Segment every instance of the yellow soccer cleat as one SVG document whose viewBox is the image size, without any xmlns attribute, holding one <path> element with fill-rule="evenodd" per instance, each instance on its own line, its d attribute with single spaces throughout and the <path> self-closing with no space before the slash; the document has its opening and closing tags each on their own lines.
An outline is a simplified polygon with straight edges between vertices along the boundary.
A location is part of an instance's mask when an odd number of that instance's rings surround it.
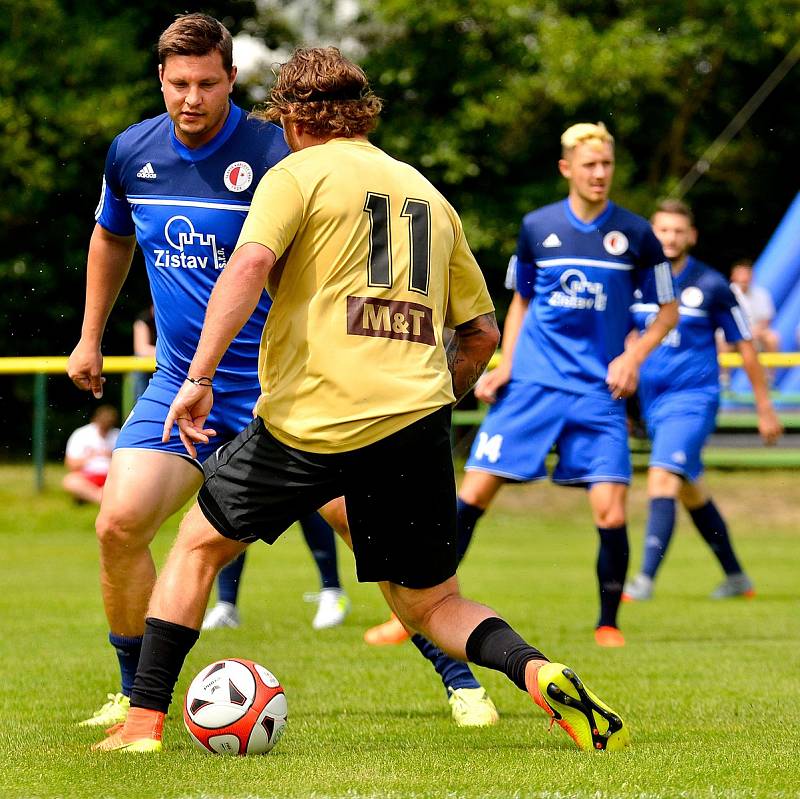
<svg viewBox="0 0 800 799">
<path fill-rule="evenodd" d="M 96 743 L 91 747 L 91 751 L 138 753 L 159 753 L 162 749 L 162 737 L 165 714 L 158 711 L 136 707 L 131 709 L 126 722 L 109 731 L 109 735 L 102 741 Z"/>
<path fill-rule="evenodd" d="M 146 738 L 131 741 L 127 741 L 123 738 L 121 733 L 116 733 L 91 746 L 93 751 L 110 751 L 132 753 L 157 753 L 162 751 L 162 744 L 161 740 L 150 739 Z"/>
<path fill-rule="evenodd" d="M 452 717 L 456 725 L 460 727 L 481 727 L 495 725 L 499 720 L 499 713 L 483 687 L 476 688 L 464 688 L 456 689 L 448 688 Z"/>
<path fill-rule="evenodd" d="M 107 694 L 108 701 L 101 707 L 89 718 L 78 723 L 77 726 L 84 727 L 100 727 L 107 728 L 119 723 L 124 722 L 127 718 L 130 706 L 130 701 L 128 697 L 121 693 Z"/>
<path fill-rule="evenodd" d="M 572 669 L 562 664 L 532 662 L 526 670 L 526 686 L 532 698 L 573 740 L 580 749 L 615 751 L 621 750 L 630 744 L 630 733 L 628 728 L 617 714 L 586 687 Z"/>
</svg>

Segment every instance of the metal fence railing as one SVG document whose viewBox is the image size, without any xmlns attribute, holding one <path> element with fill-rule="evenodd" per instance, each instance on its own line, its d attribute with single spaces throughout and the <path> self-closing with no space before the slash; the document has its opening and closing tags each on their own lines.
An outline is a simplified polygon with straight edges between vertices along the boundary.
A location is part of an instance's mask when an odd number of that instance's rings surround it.
<svg viewBox="0 0 800 799">
<path fill-rule="evenodd" d="M 34 465 L 36 490 L 42 490 L 44 483 L 45 448 L 47 426 L 47 375 L 55 374 L 66 376 L 67 357 L 63 356 L 11 357 L 0 358 L 0 375 L 32 375 L 34 380 L 34 390 L 32 426 L 32 457 Z M 105 356 L 103 370 L 105 374 L 122 374 L 127 377 L 133 372 L 152 372 L 155 368 L 155 359 L 148 357 L 126 356 Z M 764 366 L 772 368 L 800 367 L 800 352 L 786 353 L 763 353 L 758 356 Z M 755 426 L 755 415 L 746 411 L 742 413 L 722 412 L 718 419 L 718 426 L 724 430 Z M 479 424 L 485 413 L 485 407 L 471 410 L 458 410 L 453 413 L 453 426 L 473 426 Z M 800 429 L 800 412 L 780 412 L 780 418 L 787 429 Z M 741 367 L 741 357 L 736 353 L 719 354 L 720 365 L 727 368 Z M 123 384 L 122 418 L 126 417 L 131 406 L 132 396 L 131 384 L 129 380 Z M 800 405 L 800 396 L 787 396 L 776 392 L 775 399 Z M 745 405 L 753 399 L 748 394 L 738 394 L 733 397 L 737 402 Z M 495 356 L 490 364 L 491 369 L 499 360 L 499 354 Z"/>
</svg>

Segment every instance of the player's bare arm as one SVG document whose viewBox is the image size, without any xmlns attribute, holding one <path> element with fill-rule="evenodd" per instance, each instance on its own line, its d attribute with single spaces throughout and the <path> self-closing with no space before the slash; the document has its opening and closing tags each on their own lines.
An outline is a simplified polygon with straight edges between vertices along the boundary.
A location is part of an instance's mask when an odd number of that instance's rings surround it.
<svg viewBox="0 0 800 799">
<path fill-rule="evenodd" d="M 255 310 L 269 274 L 276 261 L 274 253 L 260 244 L 248 243 L 238 249 L 217 281 L 211 294 L 198 346 L 185 381 L 172 403 L 164 425 L 163 441 L 168 441 L 173 425 L 177 422 L 181 439 L 191 457 L 196 457 L 195 443 L 207 443 L 214 430 L 203 427 L 213 405 L 212 380 L 219 362 L 231 343 Z"/>
<path fill-rule="evenodd" d="M 453 389 L 457 402 L 472 388 L 483 373 L 496 349 L 500 337 L 495 315 L 492 311 L 477 317 L 457 327 L 447 349 L 447 363 L 452 376 Z"/>
<path fill-rule="evenodd" d="M 117 236 L 96 223 L 90 242 L 87 261 L 87 280 L 84 316 L 80 340 L 68 359 L 67 373 L 78 388 L 91 391 L 95 398 L 102 398 L 102 369 L 103 361 L 100 346 L 108 317 L 129 271 L 136 243 L 134 236 Z"/>
<path fill-rule="evenodd" d="M 678 305 L 676 300 L 661 306 L 651 325 L 640 336 L 630 338 L 626 350 L 609 364 L 606 382 L 614 400 L 631 396 L 637 389 L 640 367 L 649 354 L 657 347 L 667 333 L 675 327 L 678 321 Z"/>
<path fill-rule="evenodd" d="M 481 401 L 492 404 L 496 401 L 498 390 L 510 381 L 513 356 L 518 336 L 529 305 L 529 299 L 522 297 L 519 293 L 515 292 L 508 310 L 504 325 L 502 339 L 502 355 L 501 360 L 497 367 L 480 378 L 475 387 L 475 397 Z"/>
<path fill-rule="evenodd" d="M 740 340 L 735 344 L 742 357 L 743 367 L 750 381 L 753 391 L 758 419 L 759 432 L 765 444 L 774 445 L 783 433 L 783 428 L 770 400 L 768 386 L 764 370 L 759 361 L 756 349 L 752 342 L 747 340 Z"/>
</svg>

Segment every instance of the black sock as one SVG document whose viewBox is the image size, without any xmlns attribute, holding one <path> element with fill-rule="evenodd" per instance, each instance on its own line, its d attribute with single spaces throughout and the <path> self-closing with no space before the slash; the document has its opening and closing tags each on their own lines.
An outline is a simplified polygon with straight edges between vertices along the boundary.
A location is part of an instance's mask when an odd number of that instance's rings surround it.
<svg viewBox="0 0 800 799">
<path fill-rule="evenodd" d="M 629 548 L 626 524 L 616 528 L 597 528 L 600 538 L 600 544 L 597 561 L 597 573 L 600 595 L 600 615 L 597 626 L 608 626 L 617 627 L 617 615 L 629 561 Z"/>
<path fill-rule="evenodd" d="M 541 652 L 527 643 L 503 620 L 498 617 L 491 617 L 481 622 L 471 633 L 466 644 L 466 654 L 470 662 L 505 673 L 521 690 L 526 691 L 525 680 L 525 669 L 530 660 L 548 660 Z"/>
<path fill-rule="evenodd" d="M 470 544 L 475 527 L 478 521 L 485 511 L 482 508 L 469 504 L 458 498 L 457 503 L 457 552 L 459 564 L 463 558 Z"/>
<path fill-rule="evenodd" d="M 315 561 L 320 577 L 321 588 L 341 588 L 338 572 L 337 556 L 334 531 L 317 512 L 300 520 L 301 529 L 308 547 Z"/>
<path fill-rule="evenodd" d="M 194 629 L 155 618 L 147 618 L 145 622 L 145 631 L 139 663 L 131 695 L 131 706 L 156 710 L 166 713 L 172 700 L 172 694 L 185 658 L 199 637 L 199 631 Z"/>
<path fill-rule="evenodd" d="M 727 527 L 721 515 L 711 499 L 703 507 L 688 511 L 696 527 L 719 561 L 726 575 L 742 573 L 742 568 L 733 550 Z"/>
<path fill-rule="evenodd" d="M 246 552 L 242 552 L 239 556 L 232 561 L 220 571 L 217 579 L 218 585 L 218 598 L 220 602 L 225 602 L 235 606 L 237 604 L 238 594 L 241 582 L 241 577 L 245 563 L 246 557 Z"/>
</svg>

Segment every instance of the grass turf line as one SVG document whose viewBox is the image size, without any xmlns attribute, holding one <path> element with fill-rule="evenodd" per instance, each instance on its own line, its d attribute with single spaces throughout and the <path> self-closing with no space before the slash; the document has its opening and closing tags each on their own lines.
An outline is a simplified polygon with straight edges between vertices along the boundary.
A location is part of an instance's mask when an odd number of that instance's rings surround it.
<svg viewBox="0 0 800 799">
<path fill-rule="evenodd" d="M 594 566 L 596 543 L 583 492 L 544 485 L 505 489 L 481 524 L 460 576 L 466 593 L 491 605 L 548 655 L 568 663 L 631 724 L 635 745 L 624 754 L 591 756 L 579 753 L 558 729 L 548 736 L 545 716 L 501 675 L 483 670 L 479 675 L 500 709 L 501 724 L 488 730 L 458 730 L 452 723 L 439 679 L 411 645 L 374 649 L 362 644 L 362 629 L 385 618 L 385 611 L 375 587 L 355 583 L 351 556 L 340 547 L 340 570 L 355 607 L 343 627 L 316 633 L 309 627 L 314 608 L 302 602 L 302 592 L 316 587 L 312 561 L 295 529 L 272 547 L 252 546 L 242 588 L 243 628 L 204 634 L 186 662 L 166 730 L 166 752 L 160 756 L 97 756 L 86 751 L 97 734 L 72 726 L 116 686 L 116 668 L 99 597 L 92 508 L 74 506 L 58 491 L 59 470 L 48 470 L 48 493 L 34 497 L 28 468 L 0 466 L 0 539 L 3 555 L 0 723 L 0 797 L 351 797 L 596 797 L 728 797 L 797 797 L 800 775 L 795 745 L 800 722 L 796 554 L 799 536 L 793 496 L 797 473 L 713 473 L 708 478 L 717 502 L 729 519 L 740 556 L 757 584 L 758 599 L 714 602 L 706 597 L 720 579 L 717 567 L 684 513 L 652 602 L 623 608 L 622 622 L 629 644 L 624 650 L 598 650 L 590 636 L 596 609 Z M 226 656 L 250 657 L 274 671 L 285 685 L 289 706 L 289 730 L 272 754 L 259 758 L 217 758 L 196 751 L 182 727 L 179 702 L 193 675 L 208 662 Z M 632 569 L 638 568 L 646 499 L 640 482 L 631 494 Z M 174 518 L 156 540 L 156 562 L 162 562 L 177 526 Z"/>
</svg>

